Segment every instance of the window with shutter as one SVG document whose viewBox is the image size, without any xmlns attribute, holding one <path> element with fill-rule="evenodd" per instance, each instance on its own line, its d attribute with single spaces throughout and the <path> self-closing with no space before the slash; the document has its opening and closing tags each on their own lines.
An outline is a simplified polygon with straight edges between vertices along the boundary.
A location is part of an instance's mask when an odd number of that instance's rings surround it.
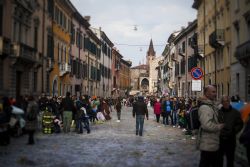
<svg viewBox="0 0 250 167">
<path fill-rule="evenodd" d="M 76 73 L 77 69 L 76 60 L 73 60 L 73 75 L 76 75 L 77 71 Z"/>
<path fill-rule="evenodd" d="M 55 2 L 51 0 L 47 0 L 47 8 L 48 12 L 51 17 L 53 16 L 53 12 L 54 4 L 53 2 Z"/>
<path fill-rule="evenodd" d="M 53 41 L 53 37 L 50 35 L 48 35 L 47 38 L 47 56 L 51 58 L 52 58 L 53 61 L 54 59 L 54 54 L 53 50 L 54 48 Z"/>
<path fill-rule="evenodd" d="M 175 76 L 178 76 L 179 74 L 179 63 L 180 62 L 176 63 L 175 68 Z"/>
<path fill-rule="evenodd" d="M 181 63 L 181 74 L 185 74 L 185 60 L 182 60 Z"/>
</svg>

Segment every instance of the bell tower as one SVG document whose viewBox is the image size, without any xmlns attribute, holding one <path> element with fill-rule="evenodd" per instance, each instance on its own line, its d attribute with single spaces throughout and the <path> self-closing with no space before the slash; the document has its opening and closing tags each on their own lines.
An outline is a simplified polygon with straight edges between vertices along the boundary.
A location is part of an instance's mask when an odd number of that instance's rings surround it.
<svg viewBox="0 0 250 167">
<path fill-rule="evenodd" d="M 153 45 L 153 42 L 151 38 L 149 48 L 147 52 L 146 58 L 147 62 L 146 60 L 146 65 L 149 65 L 149 62 L 155 58 L 155 53 Z"/>
</svg>

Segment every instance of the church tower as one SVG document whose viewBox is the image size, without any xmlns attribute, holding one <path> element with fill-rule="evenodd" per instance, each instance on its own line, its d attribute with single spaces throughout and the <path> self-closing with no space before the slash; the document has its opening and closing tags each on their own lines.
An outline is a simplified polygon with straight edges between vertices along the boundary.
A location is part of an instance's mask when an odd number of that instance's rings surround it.
<svg viewBox="0 0 250 167">
<path fill-rule="evenodd" d="M 149 49 L 148 49 L 146 58 L 147 60 L 146 65 L 149 65 L 149 62 L 155 58 L 155 53 L 152 40 L 151 38 L 150 42 Z"/>
</svg>

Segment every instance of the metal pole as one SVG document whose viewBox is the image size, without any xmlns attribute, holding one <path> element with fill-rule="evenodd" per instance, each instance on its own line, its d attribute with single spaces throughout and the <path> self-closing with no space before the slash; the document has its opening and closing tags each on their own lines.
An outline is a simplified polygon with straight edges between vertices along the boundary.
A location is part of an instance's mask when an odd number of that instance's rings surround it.
<svg viewBox="0 0 250 167">
<path fill-rule="evenodd" d="M 215 47 L 214 57 L 215 65 L 215 86 L 217 83 L 217 59 L 216 61 L 217 57 L 216 54 L 217 56 L 217 51 Z M 214 0 L 215 15 L 215 34 L 217 39 L 217 24 L 216 15 L 217 11 L 216 13 L 217 9 L 216 0 Z"/>
<path fill-rule="evenodd" d="M 102 42 L 101 44 L 101 52 L 99 53 L 102 53 L 103 58 L 103 62 L 102 66 L 103 66 L 102 70 L 104 70 L 104 66 L 105 68 L 104 63 L 104 55 L 102 51 Z M 104 81 L 104 75 L 103 77 L 101 73 L 100 75 L 102 76 L 102 82 L 103 80 L 102 84 L 102 88 L 105 82 Z M 104 92 L 105 87 L 104 89 L 98 88 L 103 91 L 103 98 L 105 93 Z M 102 74 L 102 71 L 101 72 Z"/>
<path fill-rule="evenodd" d="M 89 52 L 88 50 L 87 59 L 87 94 L 90 95 L 89 92 Z"/>
<path fill-rule="evenodd" d="M 186 40 L 185 45 L 186 45 L 185 54 L 185 63 L 186 61 L 185 66 L 185 74 L 186 72 L 185 80 L 185 90 L 186 88 L 185 93 L 186 99 L 188 96 L 188 86 L 187 77 L 188 71 L 188 67 L 187 63 L 188 61 L 187 56 L 188 58 L 187 53 L 187 48 L 188 50 L 187 46 L 188 48 L 187 42 L 188 44 L 187 40 L 188 42 L 187 38 L 187 34 L 186 36 Z"/>
<path fill-rule="evenodd" d="M 45 0 L 43 0 L 43 16 L 42 21 L 43 19 L 42 24 L 42 74 L 41 78 L 42 82 L 42 92 L 46 92 L 44 90 L 44 39 L 45 25 Z"/>
</svg>

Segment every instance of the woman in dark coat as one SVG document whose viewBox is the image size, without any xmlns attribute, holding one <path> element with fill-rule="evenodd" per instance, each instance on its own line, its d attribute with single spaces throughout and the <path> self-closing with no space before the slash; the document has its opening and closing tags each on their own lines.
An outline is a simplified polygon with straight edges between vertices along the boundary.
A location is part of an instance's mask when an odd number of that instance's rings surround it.
<svg viewBox="0 0 250 167">
<path fill-rule="evenodd" d="M 122 109 L 121 101 L 118 97 L 115 104 L 115 106 L 117 113 L 117 118 L 118 118 L 117 122 L 120 122 L 121 114 L 121 107 Z"/>
<path fill-rule="evenodd" d="M 33 145 L 34 143 L 34 135 L 37 125 L 37 116 L 39 107 L 36 101 L 35 101 L 33 96 L 29 96 L 28 100 L 28 104 L 26 116 L 26 124 L 25 128 L 28 133 L 29 137 L 28 139 L 28 143 L 27 144 Z"/>
</svg>

